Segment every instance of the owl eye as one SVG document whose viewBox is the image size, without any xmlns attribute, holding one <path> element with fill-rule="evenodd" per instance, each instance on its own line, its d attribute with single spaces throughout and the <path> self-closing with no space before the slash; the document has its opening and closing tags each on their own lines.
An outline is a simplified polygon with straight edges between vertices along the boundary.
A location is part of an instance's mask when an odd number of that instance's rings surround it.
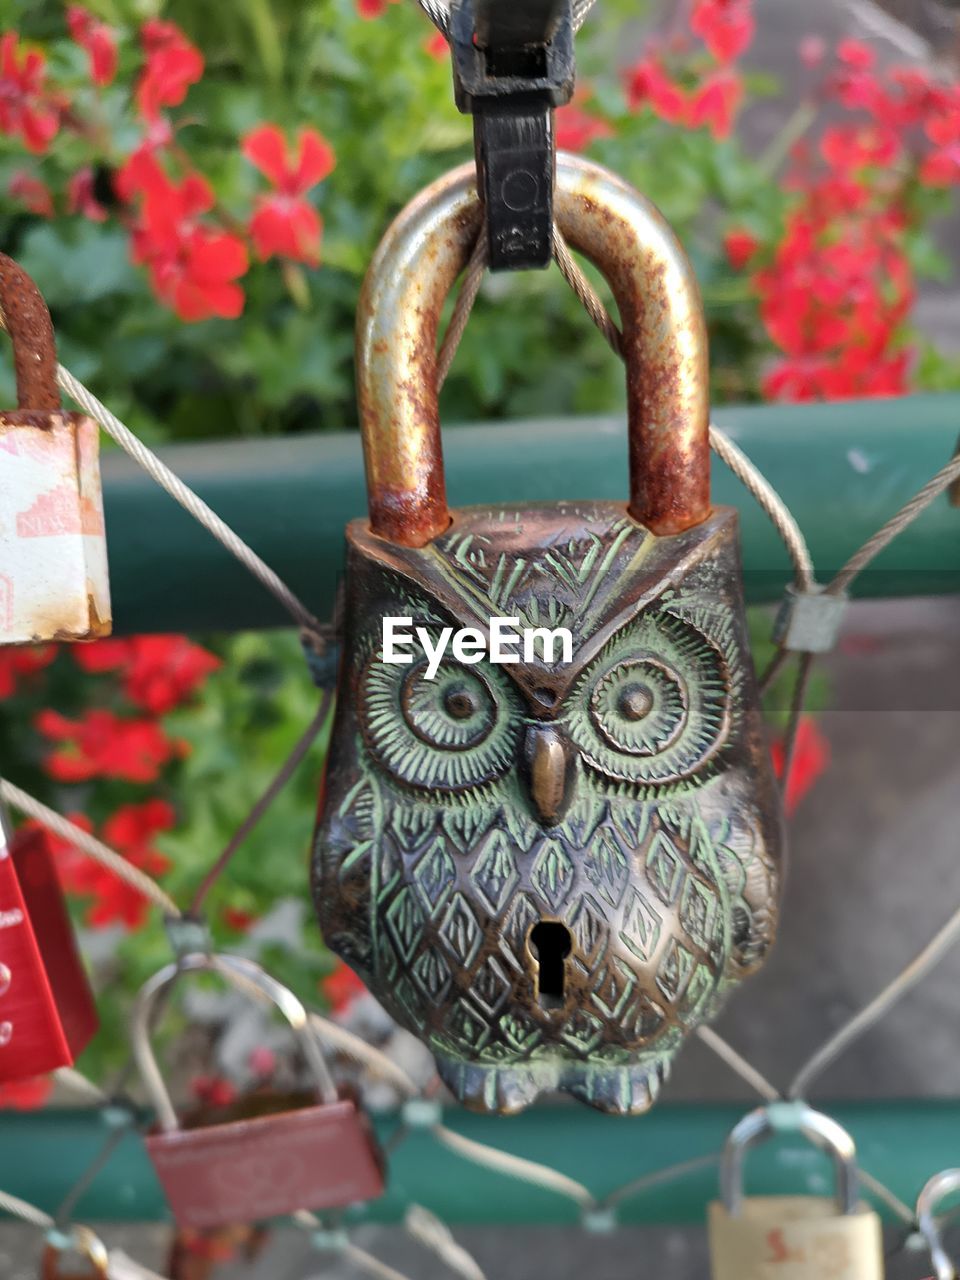
<svg viewBox="0 0 960 1280">
<path fill-rule="evenodd" d="M 629 755 L 650 756 L 662 751 L 674 742 L 683 729 L 687 702 L 685 689 L 678 673 L 659 661 L 648 659 L 641 661 L 624 661 L 609 671 L 596 683 L 590 701 L 590 715 L 599 734 L 613 748 Z"/>
<path fill-rule="evenodd" d="M 378 655 L 366 666 L 360 700 L 361 717 L 366 741 L 381 763 L 404 783 L 425 789 L 461 790 L 499 777 L 515 758 L 519 724 L 512 691 L 504 679 L 492 669 L 460 666 L 454 662 L 442 663 L 432 680 L 426 680 L 426 660 L 407 666 L 383 663 Z"/>
<path fill-rule="evenodd" d="M 589 669 L 568 701 L 570 708 L 567 714 L 570 734 L 591 766 L 612 778 L 642 784 L 671 782 L 690 777 L 711 758 L 722 744 L 728 727 L 728 679 L 724 659 L 705 635 L 689 623 L 669 615 L 654 615 L 641 619 L 614 639 Z"/>
</svg>

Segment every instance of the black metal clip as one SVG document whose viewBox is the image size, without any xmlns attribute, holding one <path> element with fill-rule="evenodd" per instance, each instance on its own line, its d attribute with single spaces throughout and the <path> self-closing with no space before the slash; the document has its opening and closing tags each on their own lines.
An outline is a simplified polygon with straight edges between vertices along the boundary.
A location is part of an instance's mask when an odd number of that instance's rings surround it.
<svg viewBox="0 0 960 1280">
<path fill-rule="evenodd" d="M 575 76 L 573 0 L 453 0 L 450 31 L 457 108 L 473 115 L 478 181 L 485 206 L 489 241 L 489 264 L 492 270 L 542 268 L 549 266 L 553 251 L 553 201 L 556 147 L 552 112 L 572 98 Z"/>
</svg>

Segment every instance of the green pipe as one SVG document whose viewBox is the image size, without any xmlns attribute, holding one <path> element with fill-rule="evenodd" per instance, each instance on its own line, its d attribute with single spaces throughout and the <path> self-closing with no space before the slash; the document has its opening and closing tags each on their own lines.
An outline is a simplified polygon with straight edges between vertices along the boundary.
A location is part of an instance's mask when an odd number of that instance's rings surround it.
<svg viewBox="0 0 960 1280">
<path fill-rule="evenodd" d="M 443 1122 L 465 1136 L 566 1172 L 600 1198 L 645 1174 L 717 1152 L 743 1109 L 731 1105 L 667 1104 L 642 1118 L 614 1119 L 577 1107 L 540 1107 L 510 1119 L 478 1116 L 454 1109 Z M 478 1166 L 447 1149 L 427 1130 L 414 1130 L 389 1158 L 388 1191 L 381 1200 L 358 1210 L 358 1219 L 396 1223 L 411 1200 L 428 1207 L 452 1225 L 543 1225 L 576 1223 L 579 1207 L 556 1193 Z M 960 1103 L 951 1099 L 831 1104 L 826 1110 L 855 1136 L 862 1167 L 910 1205 L 931 1174 L 956 1164 Z M 35 1113 L 4 1113 L 0 1126 L 0 1188 L 53 1212 L 99 1151 L 109 1130 L 98 1112 L 50 1109 Z M 76 1210 L 79 1220 L 154 1221 L 166 1217 L 165 1206 L 139 1136 L 126 1137 Z M 824 1155 L 793 1135 L 760 1147 L 746 1159 L 747 1194 L 830 1194 L 832 1170 Z M 717 1172 L 712 1165 L 626 1199 L 617 1207 L 616 1220 L 623 1224 L 702 1224 L 707 1203 L 716 1196 Z M 378 1123 L 381 1139 L 396 1129 L 393 1116 Z"/>
<path fill-rule="evenodd" d="M 810 405 L 730 407 L 714 415 L 782 494 L 807 537 L 822 582 L 952 456 L 960 417 L 960 395 L 927 395 L 895 400 Z M 171 446 L 160 454 L 289 584 L 322 620 L 330 617 L 341 563 L 344 524 L 366 510 L 360 443 L 356 433 Z M 283 625 L 287 615 L 241 566 L 127 458 L 112 453 L 104 459 L 105 497 L 116 632 L 235 630 Z M 626 496 L 626 450 L 624 422 L 605 418 L 458 427 L 444 434 L 448 485 L 452 505 L 584 497 L 617 499 Z M 859 579 L 857 594 L 876 597 L 960 592 L 960 513 L 942 497 Z M 714 460 L 714 499 L 741 509 L 747 596 L 752 603 L 778 600 L 789 571 L 788 559 L 770 523 L 736 479 Z"/>
</svg>

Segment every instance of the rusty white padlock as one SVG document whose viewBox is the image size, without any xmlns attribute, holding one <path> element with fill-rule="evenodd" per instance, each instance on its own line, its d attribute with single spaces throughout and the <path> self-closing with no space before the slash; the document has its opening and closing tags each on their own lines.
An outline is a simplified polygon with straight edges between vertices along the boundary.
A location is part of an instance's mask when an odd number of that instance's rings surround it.
<svg viewBox="0 0 960 1280">
<path fill-rule="evenodd" d="M 927 1244 L 936 1275 L 930 1280 L 958 1280 L 958 1269 L 945 1250 L 935 1215 L 940 1202 L 947 1196 L 960 1190 L 960 1169 L 951 1169 L 935 1175 L 926 1184 L 920 1194 L 917 1204 L 917 1222 L 920 1232 Z"/>
<path fill-rule="evenodd" d="M 88 415 L 62 410 L 56 379 L 57 360 L 54 333 L 47 306 L 31 278 L 7 256 L 0 253 L 0 312 L 12 340 L 19 407 L 16 411 L 0 411 L 0 644 L 87 640 L 110 634 L 111 620 L 106 543 L 99 466 L 99 427 Z"/>
<path fill-rule="evenodd" d="M 237 956 L 188 954 L 155 975 L 139 992 L 131 1017 L 132 1043 L 139 1070 L 156 1109 L 159 1131 L 146 1136 L 145 1144 L 178 1226 L 201 1229 L 233 1222 L 258 1222 L 304 1209 L 329 1209 L 375 1198 L 383 1192 L 383 1170 L 370 1128 L 352 1100 L 339 1098 L 320 1045 L 303 1005 L 296 996 L 252 961 Z M 248 1105 L 255 1097 L 243 1098 L 216 1123 L 189 1129 L 182 1129 L 148 1040 L 156 1001 L 182 972 L 216 972 L 235 987 L 273 1004 L 291 1024 L 317 1087 L 309 1105 L 268 1114 L 249 1114 Z"/>
<path fill-rule="evenodd" d="M 713 1280 L 882 1280 L 884 1273 L 882 1233 L 879 1217 L 859 1200 L 859 1182 L 854 1141 L 839 1124 L 801 1102 L 772 1103 L 749 1114 L 735 1127 L 726 1144 L 721 1163 L 721 1201 L 709 1206 L 709 1233 Z M 744 1197 L 742 1187 L 743 1160 L 748 1147 L 774 1134 L 794 1130 L 832 1155 L 837 1179 L 835 1199 L 807 1195 Z"/>
</svg>

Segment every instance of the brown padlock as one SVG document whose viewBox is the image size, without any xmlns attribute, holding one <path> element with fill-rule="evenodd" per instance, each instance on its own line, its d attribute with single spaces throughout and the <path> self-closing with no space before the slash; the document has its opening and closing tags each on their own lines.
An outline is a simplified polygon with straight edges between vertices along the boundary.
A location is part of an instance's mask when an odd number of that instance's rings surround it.
<svg viewBox="0 0 960 1280">
<path fill-rule="evenodd" d="M 110 634 L 111 621 L 106 544 L 99 467 L 99 426 L 87 415 L 62 410 L 56 377 L 57 365 L 55 339 L 48 308 L 34 282 L 12 259 L 0 253 L 0 313 L 13 345 L 19 409 L 0 413 L 0 644 L 94 639 Z"/>
<path fill-rule="evenodd" d="M 92 1230 L 83 1226 L 74 1226 L 65 1234 L 51 1232 L 41 1260 L 40 1280 L 110 1280 L 110 1258 L 105 1246 Z"/>
<path fill-rule="evenodd" d="M 383 1168 L 369 1128 L 352 1100 L 339 1098 L 317 1038 L 301 1001 L 254 962 L 237 956 L 191 954 L 160 971 L 141 988 L 132 1012 L 131 1031 L 135 1058 L 157 1113 L 158 1129 L 144 1140 L 178 1226 L 199 1230 L 231 1223 L 258 1222 L 304 1209 L 329 1209 L 375 1198 L 383 1191 Z M 239 989 L 275 1005 L 293 1028 L 318 1088 L 311 1105 L 267 1115 L 226 1114 L 221 1122 L 192 1130 L 182 1129 L 150 1046 L 148 1033 L 157 999 L 182 972 L 215 972 Z"/>
</svg>

